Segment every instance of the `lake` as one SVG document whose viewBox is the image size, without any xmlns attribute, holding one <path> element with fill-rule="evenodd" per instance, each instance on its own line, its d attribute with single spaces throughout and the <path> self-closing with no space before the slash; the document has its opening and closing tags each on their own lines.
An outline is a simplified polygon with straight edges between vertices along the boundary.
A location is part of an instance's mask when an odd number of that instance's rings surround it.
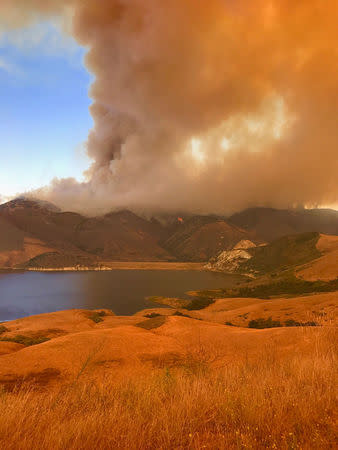
<svg viewBox="0 0 338 450">
<path fill-rule="evenodd" d="M 107 272 L 55 272 L 49 273 L 41 272 L 0 273 L 0 322 L 27 316 L 67 309 L 96 309 L 105 308 L 113 310 L 117 315 L 131 315 L 145 308 L 158 307 L 160 306 L 144 299 L 148 296 L 161 296 L 182 297 L 187 290 L 206 289 L 232 286 L 242 278 L 238 276 L 200 271 L 148 270 L 114 270 Z"/>
</svg>

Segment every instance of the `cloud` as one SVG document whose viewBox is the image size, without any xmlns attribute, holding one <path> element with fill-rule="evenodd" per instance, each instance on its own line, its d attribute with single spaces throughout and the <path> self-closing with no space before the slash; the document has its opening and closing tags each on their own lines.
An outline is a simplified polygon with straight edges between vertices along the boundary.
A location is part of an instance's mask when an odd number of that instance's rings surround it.
<svg viewBox="0 0 338 450">
<path fill-rule="evenodd" d="M 21 72 L 19 68 L 17 66 L 10 62 L 6 59 L 2 57 L 0 57 L 0 72 L 1 70 L 11 75 L 16 75 L 21 74 Z"/>
<path fill-rule="evenodd" d="M 87 181 L 78 185 L 74 182 L 59 180 L 40 193 L 64 205 L 76 203 L 82 210 L 92 206 L 105 208 L 130 207 L 142 209 L 184 209 L 195 212 L 228 212 L 255 205 L 286 206 L 332 204 L 337 202 L 338 184 L 338 131 L 336 120 L 338 115 L 337 40 L 338 3 L 334 0 L 326 0 L 325 5 L 315 0 L 208 0 L 172 0 L 166 3 L 155 0 L 67 0 L 16 0 L 2 0 L 0 15 L 3 26 L 21 27 L 30 21 L 59 17 L 65 20 L 67 29 L 78 43 L 87 48 L 86 65 L 95 78 L 90 90 L 93 101 L 91 112 L 95 124 L 88 137 L 87 150 L 93 163 L 87 174 Z"/>
</svg>

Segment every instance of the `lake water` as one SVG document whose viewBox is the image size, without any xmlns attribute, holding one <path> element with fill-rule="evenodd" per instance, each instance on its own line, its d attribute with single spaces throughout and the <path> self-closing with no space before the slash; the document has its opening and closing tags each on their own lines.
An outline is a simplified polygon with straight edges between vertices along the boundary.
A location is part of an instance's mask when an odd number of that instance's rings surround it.
<svg viewBox="0 0 338 450">
<path fill-rule="evenodd" d="M 186 291 L 190 290 L 226 287 L 230 287 L 240 280 L 239 276 L 197 271 L 115 270 L 110 272 L 65 272 L 45 273 L 33 272 L 11 273 L 0 273 L 0 322 L 32 315 L 68 309 L 94 309 L 105 308 L 113 310 L 117 315 L 131 315 L 142 309 L 158 306 L 144 299 L 148 296 L 163 296 L 182 297 Z"/>
</svg>

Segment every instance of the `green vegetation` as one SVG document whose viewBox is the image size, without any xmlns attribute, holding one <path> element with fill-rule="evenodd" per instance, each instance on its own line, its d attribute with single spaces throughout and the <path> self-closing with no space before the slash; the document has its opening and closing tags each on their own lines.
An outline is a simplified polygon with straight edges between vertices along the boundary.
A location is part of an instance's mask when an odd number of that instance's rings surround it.
<svg viewBox="0 0 338 450">
<path fill-rule="evenodd" d="M 148 330 L 150 330 L 158 328 L 164 324 L 166 320 L 166 317 L 164 316 L 160 316 L 154 318 L 148 319 L 137 324 L 134 326 Z"/>
<path fill-rule="evenodd" d="M 96 323 L 99 323 L 103 321 L 103 318 L 101 317 L 104 317 L 108 314 L 104 311 L 99 311 L 101 312 L 95 312 L 88 317 L 91 320 Z"/>
<path fill-rule="evenodd" d="M 243 284 L 239 287 L 228 289 L 219 289 L 194 292 L 194 294 L 199 296 L 199 298 L 214 300 L 220 298 L 230 298 L 234 297 L 249 298 L 254 298 L 269 299 L 273 297 L 284 296 L 298 296 L 306 294 L 329 292 L 333 292 L 338 290 L 338 279 L 326 282 L 324 281 L 308 281 L 296 278 L 292 272 L 288 272 L 278 277 L 269 280 L 269 278 L 264 277 L 264 281 L 258 279 L 252 282 Z"/>
<path fill-rule="evenodd" d="M 277 240 L 268 245 L 260 247 L 252 248 L 247 250 L 253 257 L 242 265 L 240 269 L 243 272 L 254 272 L 262 274 L 278 270 L 288 269 L 293 266 L 304 264 L 321 256 L 321 254 L 316 247 L 316 245 L 320 236 L 318 232 L 310 232 L 289 236 L 287 236 Z"/>
<path fill-rule="evenodd" d="M 290 320 L 285 321 L 285 326 L 287 327 L 291 327 L 308 326 L 318 326 L 318 324 L 317 323 L 313 321 L 303 322 L 299 322 L 292 319 L 288 319 Z"/>
<path fill-rule="evenodd" d="M 187 310 L 200 310 L 205 308 L 210 305 L 214 303 L 215 301 L 214 299 L 206 298 L 199 297 L 192 300 L 186 307 Z"/>
<path fill-rule="evenodd" d="M 36 337 L 30 337 L 21 335 L 17 335 L 13 337 L 4 337 L 0 338 L 0 341 L 11 342 L 21 344 L 28 347 L 29 346 L 37 345 L 50 340 L 50 339 L 44 336 Z"/>
<path fill-rule="evenodd" d="M 0 326 L 0 334 L 2 334 L 8 331 L 9 331 L 5 326 L 1 325 Z"/>
<path fill-rule="evenodd" d="M 160 315 L 162 314 L 154 313 L 148 313 L 150 314 L 146 314 L 144 317 L 151 319 L 154 318 L 162 316 Z"/>
<path fill-rule="evenodd" d="M 179 311 L 176 311 L 173 315 L 173 316 L 177 316 L 191 318 L 190 316 Z"/>
<path fill-rule="evenodd" d="M 281 321 L 275 321 L 270 317 L 266 319 L 262 318 L 255 319 L 250 321 L 248 326 L 251 328 L 259 329 L 270 328 L 280 327 L 282 326 L 280 322 Z"/>
<path fill-rule="evenodd" d="M 168 297 L 158 296 L 153 296 L 151 297 L 147 297 L 146 300 L 149 301 L 174 308 L 185 308 L 190 302 L 191 301 L 185 299 Z"/>
<path fill-rule="evenodd" d="M 268 328 L 283 327 L 281 326 L 289 327 L 312 326 L 317 326 L 319 325 L 315 322 L 311 321 L 307 322 L 299 322 L 292 319 L 288 319 L 288 320 L 284 322 L 284 326 L 279 320 L 274 320 L 270 317 L 268 318 L 261 318 L 255 319 L 250 321 L 248 325 L 249 328 L 262 329 Z"/>
<path fill-rule="evenodd" d="M 319 281 L 307 281 L 299 279 L 293 276 L 291 276 L 271 283 L 249 286 L 240 287 L 239 289 L 231 292 L 224 292 L 226 297 L 231 297 L 235 295 L 241 297 L 246 297 L 268 299 L 273 296 L 284 295 L 299 295 L 323 292 L 332 292 L 338 290 L 338 279 L 329 282 Z"/>
</svg>

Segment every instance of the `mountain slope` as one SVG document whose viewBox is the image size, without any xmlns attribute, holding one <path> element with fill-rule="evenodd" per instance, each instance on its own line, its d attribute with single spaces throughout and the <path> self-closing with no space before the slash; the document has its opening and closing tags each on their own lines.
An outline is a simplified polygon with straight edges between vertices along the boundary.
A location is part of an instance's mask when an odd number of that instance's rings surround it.
<svg viewBox="0 0 338 450">
<path fill-rule="evenodd" d="M 76 231 L 75 241 L 78 247 L 87 252 L 95 254 L 105 259 L 126 260 L 168 260 L 173 259 L 169 253 L 158 245 L 161 236 L 162 228 L 160 224 L 156 222 L 149 222 L 129 211 L 121 211 L 108 214 L 102 217 L 87 219 L 77 226 Z"/>
<path fill-rule="evenodd" d="M 338 236 L 333 236 L 321 235 L 316 245 L 317 248 L 322 256 L 305 265 L 300 271 L 296 273 L 297 277 L 309 281 L 314 281 L 319 280 L 328 281 L 338 279 Z"/>
<path fill-rule="evenodd" d="M 216 255 L 222 251 L 231 248 L 242 239 L 248 239 L 255 240 L 254 234 L 246 231 L 225 221 L 224 219 L 214 216 L 197 216 L 189 219 L 177 226 L 174 232 L 162 245 L 179 259 L 191 261 L 205 261 Z"/>
<path fill-rule="evenodd" d="M 316 231 L 325 234 L 338 235 L 338 211 L 328 209 L 298 210 L 280 210 L 269 208 L 250 208 L 234 215 L 230 217 L 228 221 L 232 224 L 242 228 L 246 230 L 254 232 L 260 239 L 267 241 L 271 241 L 283 236 L 292 234 Z"/>
<path fill-rule="evenodd" d="M 0 206 L 0 220 L 2 224 L 2 245 L 5 249 L 5 242 L 10 238 L 13 242 L 13 250 L 23 249 L 24 236 L 37 240 L 45 247 L 46 257 L 40 257 L 35 261 L 39 267 L 44 263 L 49 267 L 52 261 L 58 261 L 58 266 L 64 263 L 67 267 L 70 261 L 82 260 L 94 264 L 100 259 L 117 260 L 131 260 L 152 261 L 173 259 L 169 253 L 158 245 L 162 230 L 161 225 L 155 221 L 150 222 L 128 211 L 114 212 L 98 218 L 88 218 L 72 212 L 61 212 L 45 204 L 25 199 L 18 199 Z M 11 262 L 11 266 L 24 263 L 24 258 L 13 258 Z M 43 254 L 40 252 L 35 252 L 29 259 Z"/>
</svg>

